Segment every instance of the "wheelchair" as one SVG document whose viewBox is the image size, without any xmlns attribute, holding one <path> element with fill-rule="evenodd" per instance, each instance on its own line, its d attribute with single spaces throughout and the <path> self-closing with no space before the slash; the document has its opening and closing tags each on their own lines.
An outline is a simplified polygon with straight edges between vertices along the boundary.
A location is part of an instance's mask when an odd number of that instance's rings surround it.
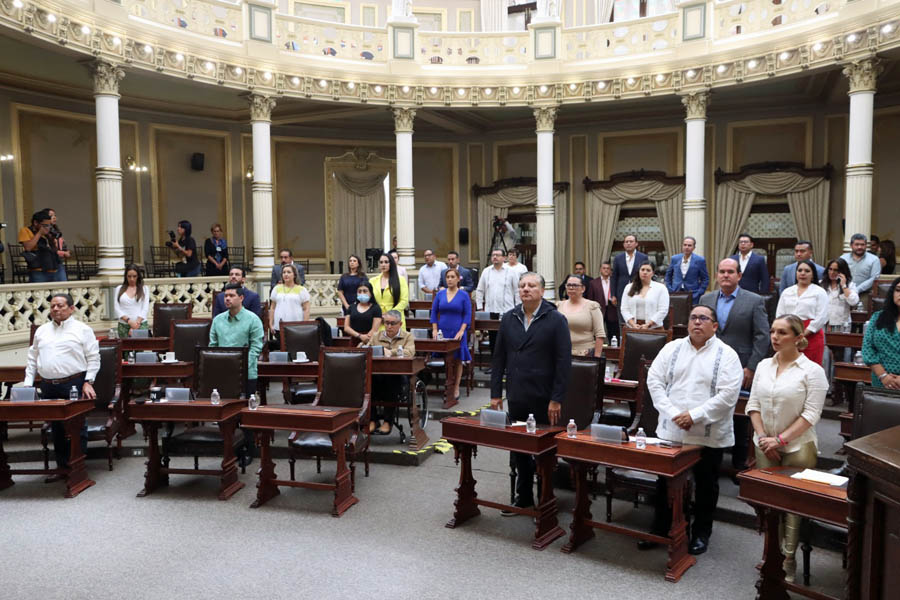
<svg viewBox="0 0 900 600">
<path fill-rule="evenodd" d="M 400 422 L 400 409 L 405 408 L 410 431 L 413 429 L 414 405 L 418 410 L 418 419 L 419 425 L 423 430 L 426 426 L 429 418 L 428 409 L 428 400 L 425 382 L 417 377 L 415 385 L 411 390 L 410 377 L 405 375 L 392 375 L 391 377 L 401 377 L 401 383 L 392 398 L 373 398 L 373 408 L 394 408 L 391 424 L 399 430 L 401 444 L 406 442 L 407 436 L 403 426 Z M 376 392 L 373 385 L 373 396 Z"/>
</svg>

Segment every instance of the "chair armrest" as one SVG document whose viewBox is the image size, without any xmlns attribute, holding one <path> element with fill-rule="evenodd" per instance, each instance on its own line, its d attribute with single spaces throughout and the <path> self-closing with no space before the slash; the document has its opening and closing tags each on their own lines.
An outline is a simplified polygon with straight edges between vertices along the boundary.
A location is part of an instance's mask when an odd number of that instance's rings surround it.
<svg viewBox="0 0 900 600">
<path fill-rule="evenodd" d="M 310 405 L 315 406 L 319 405 L 319 404 L 321 397 L 321 391 L 317 391 L 314 401 Z"/>
<path fill-rule="evenodd" d="M 297 437 L 300 432 L 298 431 L 294 431 L 289 435 L 288 442 L 289 446 L 291 444 L 295 441 Z"/>
<path fill-rule="evenodd" d="M 370 398 L 370 394 L 364 394 L 364 398 L 358 417 L 360 425 L 367 425 L 369 420 Z"/>
</svg>

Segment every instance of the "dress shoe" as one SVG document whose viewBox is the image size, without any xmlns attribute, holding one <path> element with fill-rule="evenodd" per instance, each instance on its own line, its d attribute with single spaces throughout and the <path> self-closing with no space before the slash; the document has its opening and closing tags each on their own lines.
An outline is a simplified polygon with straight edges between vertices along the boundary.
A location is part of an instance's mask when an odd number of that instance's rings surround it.
<svg viewBox="0 0 900 600">
<path fill-rule="evenodd" d="M 45 478 L 44 483 L 53 483 L 66 480 L 66 474 L 58 473 L 56 474 L 52 474 Z"/>
<path fill-rule="evenodd" d="M 511 510 L 507 509 L 501 509 L 501 516 L 508 517 L 520 516 L 521 513 L 515 512 Z M 517 502 L 513 505 L 517 508 L 526 509 L 534 509 L 534 505 L 533 502 L 526 504 Z"/>
<path fill-rule="evenodd" d="M 688 549 L 689 554 L 694 555 L 699 555 L 705 553 L 708 549 L 708 539 L 698 536 L 691 540 Z"/>
<path fill-rule="evenodd" d="M 637 545 L 638 549 L 642 551 L 650 550 L 659 547 L 659 543 L 646 540 L 638 540 Z"/>
<path fill-rule="evenodd" d="M 785 581 L 791 583 L 795 582 L 796 566 L 797 568 L 795 557 L 786 557 L 783 563 L 783 567 L 785 574 Z"/>
</svg>

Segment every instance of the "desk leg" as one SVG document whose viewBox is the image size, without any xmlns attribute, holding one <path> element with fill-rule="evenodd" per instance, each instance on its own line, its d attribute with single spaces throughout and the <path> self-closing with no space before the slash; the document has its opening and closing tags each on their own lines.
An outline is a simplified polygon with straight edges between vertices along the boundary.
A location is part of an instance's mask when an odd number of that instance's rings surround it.
<svg viewBox="0 0 900 600">
<path fill-rule="evenodd" d="M 237 423 L 237 419 L 233 418 L 219 423 L 220 431 L 222 432 L 224 449 L 223 454 L 223 459 L 221 465 L 219 500 L 227 500 L 235 493 L 244 487 L 244 483 L 238 481 L 237 460 L 234 450 L 234 446 L 233 441 Z"/>
<path fill-rule="evenodd" d="M 565 535 L 564 530 L 558 525 L 557 512 L 558 514 L 557 502 L 553 490 L 553 471 L 557 462 L 555 451 L 536 457 L 538 476 L 541 482 L 540 503 L 537 507 L 536 527 L 532 547 L 541 551 L 555 540 Z"/>
<path fill-rule="evenodd" d="M 257 499 L 249 506 L 252 508 L 257 508 L 261 506 L 270 499 L 280 494 L 278 487 L 274 482 L 276 478 L 274 462 L 271 457 L 270 444 L 271 434 L 267 431 L 262 431 L 257 437 L 260 447 L 260 459 L 259 480 L 257 486 Z"/>
<path fill-rule="evenodd" d="M 448 384 L 451 380 L 451 375 L 455 379 L 455 371 L 451 373 L 450 362 L 447 358 L 447 354 L 444 355 L 445 363 L 445 385 L 444 396 L 443 409 L 448 409 L 459 404 L 455 397 L 450 398 L 449 393 L 453 387 Z"/>
<path fill-rule="evenodd" d="M 0 491 L 15 485 L 11 475 L 11 470 L 8 462 L 8 458 L 3 447 L 3 439 L 0 437 Z"/>
<path fill-rule="evenodd" d="M 594 529 L 586 523 L 592 519 L 590 511 L 591 500 L 587 478 L 588 464 L 578 461 L 571 461 L 575 474 L 575 482 L 576 496 L 572 522 L 570 526 L 571 533 L 568 542 L 563 546 L 562 552 L 569 554 L 584 542 L 594 537 Z"/>
<path fill-rule="evenodd" d="M 144 488 L 137 495 L 137 497 L 143 497 L 150 494 L 159 487 L 168 485 L 168 474 L 163 474 L 161 468 L 161 454 L 159 446 L 158 434 L 160 423 L 151 421 L 149 422 L 142 422 L 142 427 L 144 434 L 148 441 L 148 455 L 146 463 L 145 480 Z"/>
<path fill-rule="evenodd" d="M 85 419 L 84 415 L 67 420 L 64 425 L 66 432 L 70 439 L 70 450 L 69 467 L 66 479 L 66 498 L 73 498 L 96 483 L 88 478 L 85 463 L 85 456 L 82 450 L 81 441 L 81 432 Z"/>
<path fill-rule="evenodd" d="M 334 502 L 332 516 L 339 517 L 348 509 L 359 501 L 353 496 L 350 470 L 346 460 L 346 445 L 351 430 L 347 427 L 331 435 L 332 445 L 336 460 L 336 469 L 334 489 Z"/>
<path fill-rule="evenodd" d="M 790 598 L 784 586 L 785 573 L 783 569 L 784 556 L 781 551 L 779 531 L 780 519 L 780 512 L 764 508 L 759 508 L 757 512 L 761 512 L 765 529 L 764 560 L 756 586 L 758 592 L 756 600 L 789 600 Z"/>
<path fill-rule="evenodd" d="M 122 378 L 120 393 L 124 414 L 124 418 L 122 426 L 118 434 L 118 439 L 121 440 L 125 439 L 136 433 L 136 426 L 134 421 L 130 417 L 130 413 L 129 402 L 131 398 L 132 382 L 132 378 Z"/>
<path fill-rule="evenodd" d="M 455 509 L 453 517 L 444 527 L 454 528 L 472 517 L 480 515 L 480 511 L 475 501 L 477 494 L 475 490 L 476 481 L 473 476 L 472 469 L 472 463 L 473 445 L 459 442 L 452 442 L 461 464 L 459 484 L 456 489 L 457 497 L 454 503 Z"/>
<path fill-rule="evenodd" d="M 687 524 L 684 514 L 683 500 L 685 487 L 687 479 L 687 471 L 670 479 L 667 486 L 668 498 L 668 503 L 672 511 L 671 528 L 668 535 L 669 539 L 668 553 L 669 557 L 665 577 L 666 581 L 677 582 L 688 568 L 696 564 L 696 558 L 688 553 Z"/>
<path fill-rule="evenodd" d="M 416 397 L 418 378 L 416 374 L 411 376 L 410 383 L 409 410 L 408 408 L 410 429 L 411 434 L 408 447 L 412 450 L 420 450 L 428 443 L 429 439 L 421 425 L 419 409 L 416 401 Z M 423 393 L 427 395 L 427 390 L 423 385 Z"/>
</svg>

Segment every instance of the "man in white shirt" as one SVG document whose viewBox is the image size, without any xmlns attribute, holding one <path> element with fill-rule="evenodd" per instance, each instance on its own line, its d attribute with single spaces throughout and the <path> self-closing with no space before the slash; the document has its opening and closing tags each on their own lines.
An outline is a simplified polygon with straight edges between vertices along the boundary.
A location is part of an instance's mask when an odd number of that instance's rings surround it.
<svg viewBox="0 0 900 600">
<path fill-rule="evenodd" d="M 74 310 L 74 301 L 70 294 L 58 293 L 51 298 L 50 309 L 51 320 L 36 330 L 33 342 L 28 351 L 24 384 L 27 388 L 33 386 L 36 375 L 41 377 L 40 390 L 42 399 L 68 399 L 72 386 L 79 390 L 79 397 L 90 399 L 96 398 L 93 384 L 100 367 L 99 345 L 92 329 L 87 325 L 72 317 Z M 70 452 L 63 423 L 55 421 L 51 423 L 56 461 L 59 468 L 67 468 Z M 82 450 L 86 452 L 87 440 L 87 429 L 85 425 L 81 433 Z M 65 479 L 64 473 L 47 477 L 48 482 Z"/>
<path fill-rule="evenodd" d="M 424 252 L 424 256 L 425 264 L 419 269 L 418 276 L 419 289 L 426 294 L 435 294 L 439 288 L 441 277 L 441 273 L 447 268 L 446 264 L 436 259 L 433 249 L 428 248 Z"/>
<path fill-rule="evenodd" d="M 881 264 L 878 256 L 867 251 L 867 240 L 865 235 L 858 233 L 852 235 L 850 244 L 851 252 L 846 253 L 841 256 L 848 264 L 853 281 L 859 294 L 869 293 L 875 281 L 881 274 Z"/>
<path fill-rule="evenodd" d="M 692 309 L 689 322 L 689 337 L 675 340 L 665 345 L 653 362 L 647 377 L 647 386 L 659 415 L 656 436 L 661 439 L 703 446 L 700 459 L 692 468 L 695 485 L 694 522 L 691 528 L 690 554 L 697 555 L 707 551 L 718 495 L 718 480 L 724 449 L 734 444 L 732 418 L 743 378 L 743 370 L 737 353 L 717 337 L 718 319 L 715 309 L 700 304 Z M 668 535 L 672 524 L 665 478 L 658 478 L 653 534 Z M 656 544 L 641 541 L 638 546 L 642 549 L 652 548 Z"/>
<path fill-rule="evenodd" d="M 517 249 L 512 248 L 507 251 L 507 266 L 514 274 L 517 280 L 528 271 L 527 267 L 518 261 L 519 253 Z M 517 297 L 516 304 L 520 303 Z"/>
<path fill-rule="evenodd" d="M 518 279 L 515 275 L 503 262 L 503 251 L 499 249 L 494 249 L 491 254 L 491 268 L 486 269 L 481 273 L 476 290 L 476 310 L 488 310 L 491 319 L 500 319 L 503 314 L 514 308 L 518 294 Z M 492 354 L 498 332 L 489 330 L 490 349 Z"/>
</svg>

